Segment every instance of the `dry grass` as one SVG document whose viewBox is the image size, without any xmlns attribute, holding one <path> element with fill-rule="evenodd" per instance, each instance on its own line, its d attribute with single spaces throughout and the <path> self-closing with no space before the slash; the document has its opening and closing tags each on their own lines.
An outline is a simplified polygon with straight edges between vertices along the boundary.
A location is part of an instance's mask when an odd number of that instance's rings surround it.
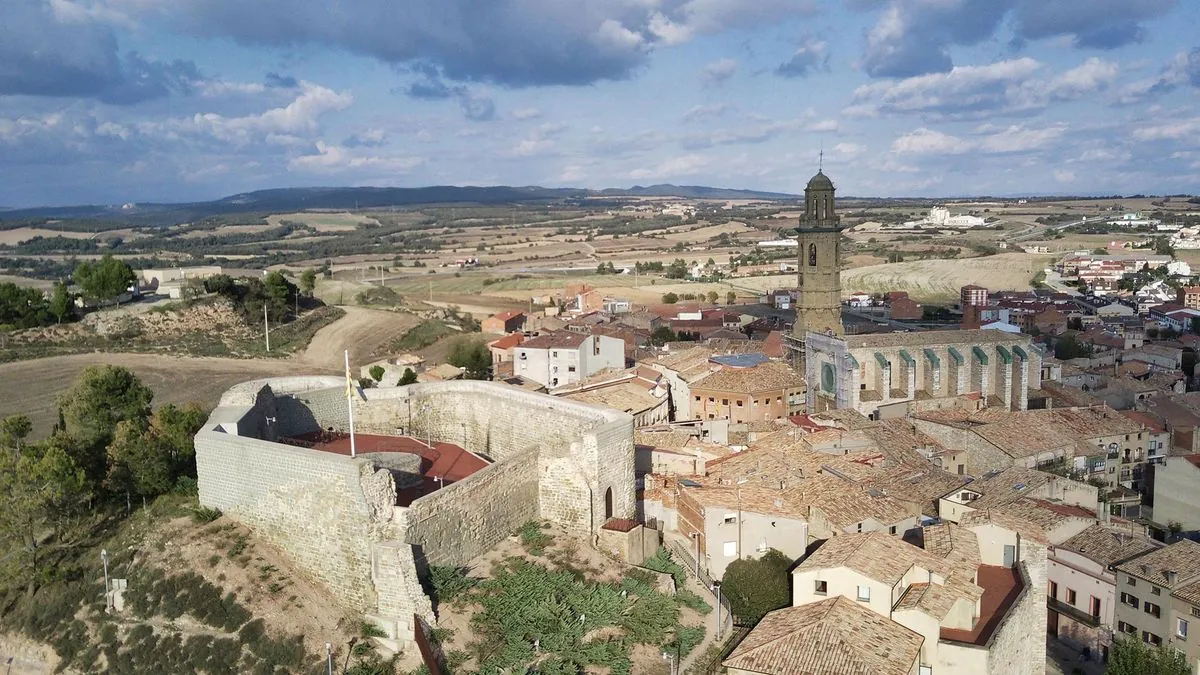
<svg viewBox="0 0 1200 675">
<path fill-rule="evenodd" d="M 278 227 L 284 220 L 302 223 L 311 227 L 320 232 L 334 232 L 353 231 L 361 224 L 370 224 L 379 225 L 378 221 L 371 217 L 358 214 L 325 212 L 298 212 L 300 213 L 278 214 L 272 215 L 267 218 L 268 224 L 273 227 Z"/>
<path fill-rule="evenodd" d="M 41 228 L 21 227 L 7 230 L 0 230 L 0 245 L 16 245 L 39 236 L 44 238 L 61 237 L 71 239 L 92 239 L 95 234 L 88 232 L 82 232 L 60 231 Z"/>
</svg>

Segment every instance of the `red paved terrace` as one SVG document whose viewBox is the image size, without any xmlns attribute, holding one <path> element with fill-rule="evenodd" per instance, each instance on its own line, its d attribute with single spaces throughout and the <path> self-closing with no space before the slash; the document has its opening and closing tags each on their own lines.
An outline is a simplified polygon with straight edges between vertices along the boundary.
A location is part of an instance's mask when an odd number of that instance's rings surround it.
<svg viewBox="0 0 1200 675">
<path fill-rule="evenodd" d="M 355 434 L 356 453 L 360 454 L 375 453 L 405 453 L 421 456 L 420 470 L 423 480 L 422 484 L 399 491 L 397 495 L 397 505 L 407 506 L 418 497 L 459 481 L 488 466 L 490 462 L 452 443 L 435 442 L 431 445 L 421 440 L 408 437 Z M 350 438 L 348 434 L 320 431 L 279 439 L 283 443 L 346 456 L 350 456 Z"/>
<path fill-rule="evenodd" d="M 980 604 L 980 615 L 972 630 L 941 628 L 940 639 L 982 646 L 986 645 L 1004 618 L 1023 590 L 1023 585 L 1018 569 L 1000 566 L 980 565 L 977 569 L 977 584 L 984 589 Z"/>
</svg>

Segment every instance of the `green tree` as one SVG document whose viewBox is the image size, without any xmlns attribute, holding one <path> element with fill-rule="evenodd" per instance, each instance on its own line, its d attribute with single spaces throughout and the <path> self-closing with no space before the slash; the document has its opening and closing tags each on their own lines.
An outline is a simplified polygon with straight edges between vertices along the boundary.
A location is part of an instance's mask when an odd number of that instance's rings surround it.
<svg viewBox="0 0 1200 675">
<path fill-rule="evenodd" d="M 673 292 L 668 292 L 662 296 L 662 302 L 665 304 L 674 304 L 678 302 L 679 298 L 677 294 Z"/>
<path fill-rule="evenodd" d="M 369 370 L 369 374 L 376 382 L 380 382 L 384 376 L 386 372 L 384 368 L 380 365 L 377 364 L 372 366 Z"/>
<path fill-rule="evenodd" d="M 729 599 L 732 612 L 743 621 L 752 625 L 757 623 L 767 612 L 791 605 L 788 570 L 792 562 L 786 555 L 775 549 L 770 549 L 758 559 L 738 559 L 727 567 L 723 578 L 722 594 Z"/>
<path fill-rule="evenodd" d="M 465 369 L 464 378 L 474 380 L 484 380 L 489 379 L 492 365 L 492 353 L 485 343 L 478 342 L 457 342 L 452 349 L 446 361 L 451 364 Z"/>
<path fill-rule="evenodd" d="M 230 276 L 226 274 L 219 274 L 205 279 L 204 284 L 206 291 L 212 293 L 216 293 L 227 298 L 237 298 L 237 285 L 234 279 Z"/>
<path fill-rule="evenodd" d="M 650 340 L 651 344 L 655 346 L 661 346 L 669 342 L 677 341 L 677 335 L 667 326 L 660 326 L 651 333 Z"/>
<path fill-rule="evenodd" d="M 668 266 L 665 273 L 665 277 L 669 279 L 683 279 L 687 277 L 688 273 L 688 267 L 686 261 L 677 258 Z"/>
<path fill-rule="evenodd" d="M 24 415 L 19 414 L 6 417 L 0 422 L 0 444 L 20 452 L 22 442 L 32 432 L 32 425 L 30 419 Z"/>
<path fill-rule="evenodd" d="M 300 289 L 307 296 L 312 297 L 315 290 L 317 276 L 315 270 L 311 268 L 305 270 L 301 275 L 300 282 Z"/>
<path fill-rule="evenodd" d="M 732 291 L 728 291 L 726 295 L 726 303 L 731 305 L 736 303 L 737 297 L 736 292 Z"/>
<path fill-rule="evenodd" d="M 416 383 L 417 381 L 417 374 L 410 368 L 406 368 L 399 381 L 399 386 L 404 386 Z"/>
<path fill-rule="evenodd" d="M 0 579 L 7 583 L 26 585 L 27 595 L 32 595 L 52 559 L 44 549 L 54 546 L 55 537 L 47 538 L 47 529 L 52 534 L 58 534 L 65 514 L 74 513 L 73 505 L 88 499 L 88 486 L 84 473 L 59 444 L 47 443 L 29 447 L 25 453 L 0 453 L 0 550 L 8 552 L 0 561 Z"/>
<path fill-rule="evenodd" d="M 1108 665 L 1105 671 L 1106 675 L 1188 675 L 1191 671 L 1182 654 L 1169 647 L 1153 647 L 1134 637 L 1115 639 L 1109 655 Z"/>
<path fill-rule="evenodd" d="M 1073 335 L 1069 335 L 1056 341 L 1055 346 L 1055 358 L 1062 360 L 1066 360 L 1089 357 L 1093 354 L 1093 346 L 1082 343 Z"/>
<path fill-rule="evenodd" d="M 123 261 L 113 258 L 111 254 L 106 254 L 99 262 L 86 261 L 77 266 L 73 275 L 74 280 L 86 297 L 102 302 L 115 300 L 119 303 L 119 297 L 136 281 L 136 276 L 130 266 Z"/>
<path fill-rule="evenodd" d="M 709 291 L 707 295 L 707 299 L 710 304 L 716 304 L 720 297 L 718 291 Z"/>
<path fill-rule="evenodd" d="M 149 416 L 153 392 L 130 371 L 121 367 L 106 365 L 88 367 L 81 374 L 72 387 L 60 395 L 59 400 L 67 433 L 75 442 L 73 458 L 94 482 L 100 483 L 106 472 L 105 448 L 112 439 L 118 423 L 126 420 L 145 421 Z"/>
<path fill-rule="evenodd" d="M 55 284 L 48 306 L 49 313 L 54 316 L 59 324 L 72 316 L 74 308 L 74 296 L 70 291 L 66 283 L 61 281 Z"/>
<path fill-rule="evenodd" d="M 36 289 L 18 286 L 14 283 L 0 283 L 0 326 L 9 326 L 9 330 L 13 330 L 36 327 L 48 323 L 49 315 L 46 298 L 42 292 Z"/>
</svg>

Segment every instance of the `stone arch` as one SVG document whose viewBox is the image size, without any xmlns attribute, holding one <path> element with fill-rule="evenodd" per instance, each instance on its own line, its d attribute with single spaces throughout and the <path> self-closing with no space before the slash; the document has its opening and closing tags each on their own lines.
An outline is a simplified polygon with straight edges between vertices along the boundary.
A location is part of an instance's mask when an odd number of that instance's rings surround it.
<svg viewBox="0 0 1200 675">
<path fill-rule="evenodd" d="M 604 505 L 605 513 L 604 518 L 605 522 L 612 518 L 614 513 L 613 496 L 613 492 L 611 487 L 608 487 L 605 492 L 604 499 L 605 503 Z"/>
<path fill-rule="evenodd" d="M 817 249 L 815 243 L 810 243 L 808 250 L 809 266 L 815 267 L 817 264 Z"/>
</svg>

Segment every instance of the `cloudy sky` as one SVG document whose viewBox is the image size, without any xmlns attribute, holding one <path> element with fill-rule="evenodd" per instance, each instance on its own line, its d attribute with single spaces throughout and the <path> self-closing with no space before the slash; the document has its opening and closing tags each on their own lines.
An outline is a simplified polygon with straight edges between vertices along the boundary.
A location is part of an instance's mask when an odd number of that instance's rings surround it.
<svg viewBox="0 0 1200 675">
<path fill-rule="evenodd" d="M 0 5 L 0 206 L 207 199 L 271 186 L 485 184 L 604 187 L 665 182 L 798 192 L 817 166 L 819 148 L 843 195 L 1200 192 L 1200 2 L 1184 0 L 4 0 Z"/>
</svg>

